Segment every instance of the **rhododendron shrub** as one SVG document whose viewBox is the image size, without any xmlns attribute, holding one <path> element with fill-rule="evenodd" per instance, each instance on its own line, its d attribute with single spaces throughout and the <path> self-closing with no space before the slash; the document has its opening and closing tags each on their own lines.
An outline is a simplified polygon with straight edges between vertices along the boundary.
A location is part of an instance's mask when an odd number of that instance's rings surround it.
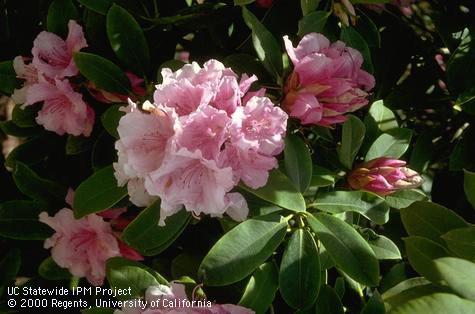
<svg viewBox="0 0 475 314">
<path fill-rule="evenodd" d="M 25 313 L 25 306 L 46 313 L 120 314 L 197 313 L 215 314 L 314 313 L 475 313 L 475 300 L 470 281 L 474 276 L 475 141 L 473 7 L 469 0 L 416 1 L 294 0 L 245 1 L 183 0 L 19 0 L 0 2 L 0 139 L 2 143 L 0 182 L 0 313 Z"/>
</svg>

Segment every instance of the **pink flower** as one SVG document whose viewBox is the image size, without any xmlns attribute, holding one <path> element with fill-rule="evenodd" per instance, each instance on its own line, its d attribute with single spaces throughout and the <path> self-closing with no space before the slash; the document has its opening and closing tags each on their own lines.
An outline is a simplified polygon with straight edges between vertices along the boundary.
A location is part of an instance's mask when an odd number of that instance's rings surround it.
<svg viewBox="0 0 475 314">
<path fill-rule="evenodd" d="M 45 129 L 52 131 L 60 135 L 66 133 L 77 136 L 81 135 L 89 136 L 93 127 L 95 115 L 94 111 L 84 102 L 80 93 L 75 92 L 69 82 L 66 80 L 55 79 L 53 83 L 47 82 L 40 82 L 29 87 L 27 91 L 25 105 L 31 105 L 39 102 L 43 102 L 42 108 L 38 113 L 36 120 L 38 124 L 43 125 Z"/>
<path fill-rule="evenodd" d="M 93 285 L 102 285 L 105 275 L 105 263 L 109 258 L 123 255 L 125 248 L 121 248 L 120 244 L 113 232 L 110 225 L 99 216 L 92 214 L 78 220 L 74 218 L 72 209 L 63 208 L 51 218 L 46 212 L 42 212 L 39 217 L 40 221 L 50 226 L 55 232 L 52 237 L 45 240 L 44 247 L 47 249 L 51 248 L 52 259 L 61 267 L 68 269 L 72 275 L 79 277 L 86 277 L 89 282 Z M 136 258 L 135 254 L 131 254 L 127 249 L 126 251 L 127 255 Z"/>
<path fill-rule="evenodd" d="M 253 314 L 254 311 L 237 305 L 229 304 L 216 304 L 206 300 L 195 300 L 193 295 L 193 299 L 191 302 L 187 297 L 184 284 L 181 284 L 172 282 L 170 287 L 163 285 L 148 287 L 145 294 L 145 298 L 142 302 L 146 304 L 146 309 L 127 307 L 115 311 L 114 314 Z M 150 305 L 152 304 L 156 305 L 153 307 Z"/>
<path fill-rule="evenodd" d="M 390 194 L 398 190 L 405 189 L 416 188 L 420 186 L 423 181 L 421 177 L 417 172 L 406 167 L 406 162 L 401 160 L 394 159 L 386 157 L 381 157 L 367 162 L 360 165 L 351 172 L 348 177 L 348 182 L 351 187 L 356 190 L 364 190 L 376 193 L 377 194 L 383 196 Z"/>
<path fill-rule="evenodd" d="M 94 98 L 99 101 L 105 103 L 121 103 L 126 102 L 129 98 L 134 101 L 138 100 L 138 97 L 144 96 L 146 94 L 146 90 L 143 86 L 144 80 L 141 78 L 130 72 L 125 72 L 130 82 L 132 89 L 133 95 L 126 95 L 115 93 L 108 92 L 97 88 L 94 83 L 90 82 L 88 84 L 88 89 Z"/>
<path fill-rule="evenodd" d="M 257 0 L 256 3 L 259 7 L 266 8 L 270 8 L 273 4 L 274 0 Z"/>
<path fill-rule="evenodd" d="M 164 223 L 165 218 L 177 212 L 184 206 L 186 210 L 198 215 L 202 213 L 220 217 L 225 213 L 237 220 L 244 220 L 248 213 L 247 203 L 241 194 L 231 191 L 241 180 L 252 187 L 260 187 L 266 184 L 269 170 L 277 166 L 276 155 L 282 151 L 287 119 L 287 115 L 264 96 L 263 90 L 254 93 L 253 98 L 245 95 L 257 78 L 243 75 L 241 79 L 231 70 L 216 60 L 210 60 L 201 67 L 196 63 L 188 64 L 173 73 L 170 69 L 162 69 L 163 84 L 157 85 L 154 95 L 154 104 L 146 101 L 140 110 L 131 102 L 125 116 L 121 118 L 118 129 L 120 138 L 116 144 L 119 156 L 118 161 L 114 166 L 119 185 L 127 184 L 131 201 L 140 206 L 148 205 L 155 198 L 161 198 L 160 224 Z"/>
<path fill-rule="evenodd" d="M 13 61 L 13 67 L 15 71 L 18 78 L 24 80 L 23 85 L 20 89 L 15 89 L 11 97 L 16 104 L 24 104 L 26 101 L 26 95 L 29 87 L 35 84 L 46 80 L 31 63 L 31 59 L 25 58 L 21 56 L 16 56 Z M 26 63 L 25 61 L 30 62 Z"/>
<path fill-rule="evenodd" d="M 44 31 L 39 34 L 34 41 L 32 51 L 33 59 L 32 63 L 38 71 L 51 78 L 61 78 L 73 76 L 77 74 L 78 70 L 73 60 L 73 53 L 87 47 L 87 43 L 81 26 L 77 24 L 74 20 L 70 20 L 68 24 L 69 33 L 66 40 L 64 40 L 58 36 L 56 34 Z"/>
<path fill-rule="evenodd" d="M 294 70 L 287 80 L 285 87 L 285 95 L 282 105 L 291 117 L 299 118 L 302 124 L 315 124 L 328 127 L 346 121 L 345 114 L 356 110 L 368 104 L 368 93 L 375 85 L 374 77 L 362 69 L 363 58 L 361 53 L 340 41 L 330 44 L 329 40 L 321 34 L 311 33 L 304 36 L 295 49 L 286 35 L 284 41 L 289 56 L 294 65 Z"/>
</svg>

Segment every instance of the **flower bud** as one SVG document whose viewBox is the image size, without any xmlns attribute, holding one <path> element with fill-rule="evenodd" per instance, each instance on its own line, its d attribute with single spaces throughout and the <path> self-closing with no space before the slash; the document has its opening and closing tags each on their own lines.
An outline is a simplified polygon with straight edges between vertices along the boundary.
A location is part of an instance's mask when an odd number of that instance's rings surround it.
<svg viewBox="0 0 475 314">
<path fill-rule="evenodd" d="M 416 188 L 422 184 L 423 180 L 421 176 L 415 171 L 406 167 L 406 162 L 401 160 L 385 157 L 381 157 L 367 162 L 360 165 L 351 172 L 348 177 L 348 182 L 352 189 L 369 191 L 377 194 L 383 196 L 390 194 L 398 190 Z"/>
</svg>

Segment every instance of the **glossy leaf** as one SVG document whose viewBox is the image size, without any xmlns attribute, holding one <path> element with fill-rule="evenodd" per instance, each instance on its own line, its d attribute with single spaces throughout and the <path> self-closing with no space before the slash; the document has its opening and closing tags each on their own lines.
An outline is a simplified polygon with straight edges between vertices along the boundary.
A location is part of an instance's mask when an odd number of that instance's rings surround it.
<svg viewBox="0 0 475 314">
<path fill-rule="evenodd" d="M 68 34 L 68 24 L 69 20 L 78 20 L 79 14 L 72 0 L 53 0 L 50 5 L 48 10 L 47 21 L 47 31 L 52 32 L 64 37 Z"/>
<path fill-rule="evenodd" d="M 377 235 L 377 237 L 373 239 L 369 239 L 368 242 L 373 250 L 378 260 L 387 260 L 402 259 L 401 254 L 397 246 L 390 239 L 386 237 L 381 235 Z"/>
<path fill-rule="evenodd" d="M 116 65 L 110 61 L 98 55 L 82 52 L 78 52 L 74 54 L 74 61 L 79 69 L 80 73 L 95 84 L 99 88 L 109 92 L 127 95 L 131 89 L 129 80 L 123 71 Z"/>
<path fill-rule="evenodd" d="M 266 185 L 263 187 L 256 190 L 250 188 L 243 184 L 240 185 L 240 187 L 264 200 L 281 207 L 287 209 L 294 211 L 305 211 L 306 208 L 305 201 L 302 195 L 285 174 L 276 169 L 269 172 L 269 177 Z"/>
<path fill-rule="evenodd" d="M 149 48 L 143 31 L 142 29 L 133 16 L 123 8 L 115 4 L 108 10 L 106 24 L 108 37 L 113 50 L 119 59 L 129 69 L 140 75 L 147 72 L 150 62 Z"/>
<path fill-rule="evenodd" d="M 127 187 L 118 187 L 116 178 L 114 176 L 114 169 L 111 165 L 96 172 L 78 186 L 75 192 L 75 196 L 73 205 L 75 218 L 80 218 L 90 214 L 105 210 L 113 207 L 113 206 L 127 195 Z"/>
<path fill-rule="evenodd" d="M 275 264 L 271 262 L 263 264 L 254 272 L 246 286 L 244 293 L 238 304 L 249 309 L 255 310 L 256 314 L 265 313 L 272 303 L 278 288 L 278 270 Z"/>
<path fill-rule="evenodd" d="M 475 263 L 462 259 L 451 257 L 445 257 L 434 260 L 435 266 L 438 271 L 441 278 L 454 292 L 463 297 L 472 301 L 475 301 L 475 285 L 473 284 L 475 281 Z"/>
<path fill-rule="evenodd" d="M 325 11 L 316 11 L 310 13 L 306 15 L 299 21 L 298 26 L 298 35 L 301 37 L 309 33 L 316 32 L 320 33 L 323 32 L 329 16 L 329 13 Z M 306 1 L 308 0 L 301 0 Z"/>
<path fill-rule="evenodd" d="M 375 254 L 370 246 L 354 228 L 345 222 L 328 214 L 318 213 L 313 216 L 308 215 L 307 220 L 312 230 L 316 233 L 317 237 L 322 243 L 339 268 L 349 275 L 353 279 L 363 284 L 370 286 L 374 286 L 378 284 L 379 280 L 379 265 Z"/>
<path fill-rule="evenodd" d="M 458 256 L 475 262 L 475 227 L 473 226 L 464 228 L 454 229 L 446 233 L 441 236 L 445 242 L 450 251 L 454 252 Z"/>
<path fill-rule="evenodd" d="M 323 285 L 320 290 L 320 292 L 316 302 L 316 313 L 321 314 L 344 314 L 344 309 L 340 299 L 336 293 L 334 289 L 327 285 Z"/>
<path fill-rule="evenodd" d="M 282 51 L 278 42 L 270 31 L 258 20 L 254 14 L 249 11 L 246 7 L 242 7 L 242 12 L 243 18 L 246 24 L 252 31 L 252 41 L 258 57 L 271 75 L 279 78 L 283 71 L 282 58 Z"/>
<path fill-rule="evenodd" d="M 412 135 L 412 131 L 408 129 L 400 128 L 396 128 L 383 134 L 379 136 L 369 149 L 369 151 L 367 152 L 365 160 L 368 161 L 380 157 L 385 157 L 400 158 L 407 150 L 411 141 Z"/>
<path fill-rule="evenodd" d="M 299 229 L 294 231 L 290 238 L 282 258 L 279 275 L 279 286 L 280 294 L 287 304 L 296 309 L 303 309 L 307 308 L 313 304 L 317 298 L 320 287 L 320 263 L 318 257 L 318 251 L 314 240 L 311 234 L 307 230 Z"/>
<path fill-rule="evenodd" d="M 122 111 L 121 112 L 120 108 L 125 106 L 122 104 L 116 104 L 118 105 L 114 105 L 110 106 L 102 115 L 101 118 L 102 126 L 103 124 L 105 130 L 112 136 L 117 139 L 119 138 L 119 135 L 117 130 L 119 123 L 120 118 L 126 113 Z"/>
<path fill-rule="evenodd" d="M 261 216 L 244 221 L 220 238 L 211 249 L 203 260 L 199 268 L 198 275 L 204 280 L 205 284 L 212 286 L 221 286 L 230 284 L 243 279 L 250 274 L 266 260 L 283 240 L 287 226 L 287 220 L 281 218 L 281 216 L 276 214 L 268 214 L 270 215 Z"/>
<path fill-rule="evenodd" d="M 383 99 L 373 103 L 370 108 L 369 112 L 369 116 L 373 119 L 376 124 L 381 132 L 386 132 L 396 128 L 398 128 L 398 122 L 396 117 L 392 111 L 384 105 Z"/>
<path fill-rule="evenodd" d="M 107 13 L 109 9 L 112 5 L 114 1 L 112 0 L 76 0 L 87 8 L 97 13 L 103 14 L 103 15 L 107 14 Z"/>
<path fill-rule="evenodd" d="M 287 174 L 294 184 L 302 193 L 308 188 L 312 175 L 312 161 L 309 149 L 303 140 L 296 135 L 288 135 L 285 140 L 284 159 L 285 168 Z"/>
<path fill-rule="evenodd" d="M 403 189 L 389 195 L 385 198 L 386 202 L 390 207 L 398 209 L 406 208 L 412 204 L 417 201 L 425 201 L 429 198 L 421 191 L 413 189 Z"/>
<path fill-rule="evenodd" d="M 159 226 L 160 212 L 160 200 L 158 200 L 142 211 L 126 228 L 123 232 L 121 237 L 128 245 L 136 249 L 142 254 L 147 256 L 156 255 L 167 248 L 183 231 L 190 219 L 190 213 L 183 210 L 165 219 L 165 226 Z"/>
<path fill-rule="evenodd" d="M 315 202 L 310 205 L 311 206 L 326 212 L 336 214 L 350 211 L 359 213 L 378 224 L 385 224 L 389 218 L 389 208 L 384 199 L 374 194 L 360 191 L 336 191 L 334 192 L 327 192 L 318 194 Z"/>
<path fill-rule="evenodd" d="M 363 68 L 370 73 L 374 73 L 374 66 L 373 68 L 371 53 L 368 45 L 363 37 L 352 27 L 343 27 L 339 38 L 349 46 L 359 51 L 362 55 L 364 60 L 363 64 Z"/>
<path fill-rule="evenodd" d="M 475 313 L 475 303 L 458 297 L 456 295 L 445 293 L 434 293 L 417 298 L 410 299 L 391 310 L 387 314 L 405 314 L 409 313 L 414 314 L 422 314 L 427 313 L 436 314 L 459 313 Z"/>
<path fill-rule="evenodd" d="M 352 169 L 353 162 L 363 142 L 365 134 L 365 127 L 363 122 L 353 115 L 349 115 L 347 121 L 343 124 L 342 139 L 341 146 L 338 151 L 339 159 L 342 165 L 348 169 Z"/>
<path fill-rule="evenodd" d="M 405 228 L 409 235 L 414 236 L 419 236 L 427 238 L 444 246 L 444 242 L 440 237 L 446 233 L 454 229 L 468 227 L 469 225 L 462 218 L 452 211 L 440 205 L 429 202 L 415 202 L 410 206 L 401 210 L 401 218 Z"/>
</svg>

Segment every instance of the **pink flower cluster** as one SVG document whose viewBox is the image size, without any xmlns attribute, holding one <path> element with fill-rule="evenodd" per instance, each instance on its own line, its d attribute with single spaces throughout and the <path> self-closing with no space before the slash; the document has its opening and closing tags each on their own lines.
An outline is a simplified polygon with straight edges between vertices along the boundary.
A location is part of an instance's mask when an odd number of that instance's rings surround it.
<svg viewBox="0 0 475 314">
<path fill-rule="evenodd" d="M 39 34 L 33 42 L 32 59 L 19 56 L 14 59 L 13 66 L 18 78 L 25 80 L 22 88 L 15 90 L 12 96 L 15 103 L 27 106 L 43 101 L 43 105 L 36 118 L 37 123 L 44 126 L 46 130 L 52 131 L 60 135 L 67 133 L 76 136 L 80 135 L 89 136 L 93 128 L 95 116 L 94 110 L 83 100 L 82 94 L 76 91 L 77 87 L 72 84 L 69 79 L 75 77 L 79 72 L 73 60 L 73 54 L 88 46 L 81 26 L 71 19 L 68 24 L 69 33 L 65 41 L 54 33 L 44 31 Z M 113 94 L 96 88 L 90 81 L 88 87 L 93 97 L 102 102 L 108 103 L 115 102 L 123 102 L 127 100 L 128 95 Z M 132 86 L 132 91 L 137 95 L 144 95 L 145 91 L 141 85 L 144 81 L 133 74 L 127 73 Z"/>
<path fill-rule="evenodd" d="M 377 194 L 383 196 L 390 194 L 398 190 L 419 187 L 423 182 L 421 176 L 415 171 L 406 167 L 406 162 L 401 160 L 385 157 L 381 157 L 367 162 L 360 165 L 351 172 L 348 177 L 348 182 L 351 187 L 356 190 L 364 190 L 376 193 Z"/>
<path fill-rule="evenodd" d="M 253 311 L 243 307 L 231 304 L 214 304 L 209 301 L 200 301 L 200 306 L 189 301 L 185 291 L 185 286 L 177 283 L 172 283 L 170 287 L 164 285 L 156 286 L 152 286 L 147 289 L 145 296 L 145 301 L 147 305 L 147 309 L 142 309 L 130 306 L 115 311 L 114 314 L 253 314 Z M 151 307 L 152 302 L 157 306 Z"/>
<path fill-rule="evenodd" d="M 113 209 L 104 212 L 100 215 L 92 214 L 79 219 L 75 219 L 72 210 L 68 208 L 63 208 L 51 218 L 46 212 L 42 212 L 39 216 L 39 220 L 54 229 L 55 233 L 45 241 L 44 246 L 47 249 L 51 248 L 52 259 L 61 267 L 69 270 L 71 274 L 77 277 L 86 277 L 91 284 L 97 286 L 102 285 L 105 277 L 105 265 L 107 260 L 112 257 L 121 256 L 133 260 L 142 260 L 142 257 L 133 249 L 124 244 L 118 237 L 120 231 L 114 231 L 112 226 L 116 220 L 120 221 L 120 215 L 127 210 L 125 208 Z M 70 190 L 66 200 L 71 206 L 72 198 L 72 194 Z"/>
<path fill-rule="evenodd" d="M 235 73 L 218 61 L 210 60 L 201 67 L 196 63 L 188 64 L 176 72 L 166 69 L 162 69 L 163 83 L 156 86 L 153 104 L 149 102 L 144 103 L 141 111 L 132 101 L 126 109 L 127 113 L 121 118 L 118 128 L 120 138 L 116 143 L 118 162 L 114 164 L 119 185 L 127 184 L 131 201 L 138 206 L 146 206 L 159 196 L 161 200 L 161 221 L 180 210 L 182 206 L 198 215 L 204 213 L 219 217 L 226 213 L 236 220 L 246 219 L 248 212 L 247 203 L 240 193 L 229 192 L 241 181 L 254 189 L 266 185 L 269 170 L 277 167 L 276 155 L 282 151 L 288 116 L 279 108 L 274 106 L 270 99 L 262 96 L 264 91 L 248 93 L 250 86 L 258 78 L 243 76 L 239 82 Z"/>
<path fill-rule="evenodd" d="M 27 58 L 19 56 L 14 59 L 14 67 L 17 77 L 24 80 L 24 84 L 22 88 L 15 91 L 12 97 L 15 102 L 27 106 L 43 101 L 43 105 L 36 119 L 37 123 L 43 125 L 45 129 L 55 132 L 60 135 L 67 133 L 76 136 L 80 135 L 89 136 L 93 127 L 95 114 L 92 108 L 84 102 L 81 94 L 75 91 L 68 79 L 78 74 L 78 70 L 73 60 L 73 53 L 78 51 L 87 46 L 81 26 L 71 19 L 68 24 L 69 31 L 66 41 L 52 33 L 44 31 L 39 34 L 34 41 L 32 52 L 33 58 L 30 64 Z"/>
<path fill-rule="evenodd" d="M 360 52 L 346 45 L 340 41 L 331 44 L 323 34 L 311 33 L 304 36 L 295 49 L 286 35 L 284 40 L 287 52 L 294 66 L 294 70 L 288 78 L 285 87 L 285 94 L 282 106 L 291 116 L 299 119 L 302 124 L 314 124 L 327 127 L 346 121 L 345 114 L 356 110 L 368 104 L 368 92 L 375 86 L 375 81 L 372 75 L 361 69 L 363 58 Z"/>
</svg>

